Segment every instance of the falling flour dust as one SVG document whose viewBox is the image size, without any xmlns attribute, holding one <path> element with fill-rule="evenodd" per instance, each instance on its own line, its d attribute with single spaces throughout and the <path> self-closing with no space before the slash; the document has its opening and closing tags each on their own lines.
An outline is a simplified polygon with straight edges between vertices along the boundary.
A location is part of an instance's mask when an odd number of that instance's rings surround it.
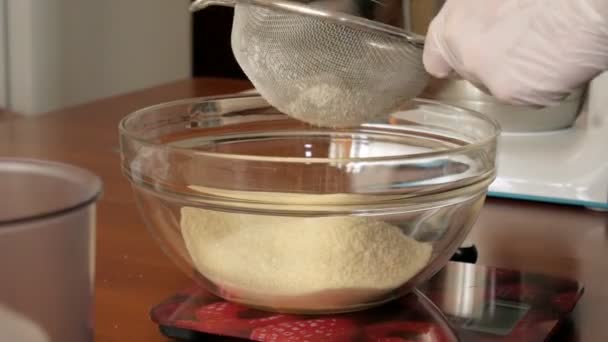
<svg viewBox="0 0 608 342">
<path fill-rule="evenodd" d="M 418 242 L 404 235 L 398 227 L 381 221 L 363 217 L 331 217 L 309 218 L 268 216 L 225 212 L 188 207 L 181 208 L 181 227 L 186 246 L 193 262 L 198 271 L 222 289 L 243 301 L 276 308 L 305 310 L 352 305 L 376 299 L 402 285 L 424 268 L 431 257 L 432 248 L 430 244 Z"/>
</svg>

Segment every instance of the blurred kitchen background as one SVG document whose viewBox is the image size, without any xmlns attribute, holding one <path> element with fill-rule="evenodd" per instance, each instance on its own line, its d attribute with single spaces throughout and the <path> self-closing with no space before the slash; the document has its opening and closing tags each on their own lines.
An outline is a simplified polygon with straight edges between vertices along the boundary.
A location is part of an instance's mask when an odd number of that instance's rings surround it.
<svg viewBox="0 0 608 342">
<path fill-rule="evenodd" d="M 188 10 L 189 0 L 0 0 L 0 108 L 13 112 L 34 115 L 103 98 L 194 76 L 210 76 L 244 78 L 230 51 L 229 43 L 232 9 L 216 7 L 191 15 Z"/>
<path fill-rule="evenodd" d="M 0 110 L 29 115 L 35 115 L 99 99 L 193 77 L 216 77 L 246 79 L 233 56 L 230 47 L 230 36 L 233 8 L 214 6 L 190 15 L 188 7 L 192 0 L 0 0 Z M 434 13 L 431 5 L 442 0 L 411 2 L 411 10 L 426 18 Z M 411 22 L 416 31 L 425 31 L 427 20 Z M 608 73 L 604 83 L 608 86 Z"/>
</svg>

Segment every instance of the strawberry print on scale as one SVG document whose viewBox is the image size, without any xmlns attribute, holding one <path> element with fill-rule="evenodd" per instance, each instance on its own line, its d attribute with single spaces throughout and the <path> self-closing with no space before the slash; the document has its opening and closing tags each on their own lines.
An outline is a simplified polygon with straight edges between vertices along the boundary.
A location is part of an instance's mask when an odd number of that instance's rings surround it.
<svg viewBox="0 0 608 342">
<path fill-rule="evenodd" d="M 280 342 L 343 342 L 376 342 L 435 341 L 443 342 L 460 341 L 520 341 L 541 342 L 552 334 L 560 319 L 571 311 L 582 294 L 583 288 L 578 282 L 539 275 L 472 265 L 465 266 L 451 263 L 422 287 L 408 295 L 379 307 L 359 312 L 329 315 L 298 315 L 274 313 L 253 309 L 218 298 L 197 286 L 177 294 L 154 308 L 151 313 L 152 320 L 161 326 L 214 335 L 257 341 Z M 473 287 L 486 306 L 490 303 L 497 308 L 501 305 L 516 314 L 511 326 L 482 319 L 477 321 L 458 316 L 446 303 L 459 302 L 452 299 L 462 295 L 448 275 L 456 269 L 464 267 L 474 272 L 477 279 L 483 279 L 483 284 L 467 284 L 468 289 Z"/>
</svg>

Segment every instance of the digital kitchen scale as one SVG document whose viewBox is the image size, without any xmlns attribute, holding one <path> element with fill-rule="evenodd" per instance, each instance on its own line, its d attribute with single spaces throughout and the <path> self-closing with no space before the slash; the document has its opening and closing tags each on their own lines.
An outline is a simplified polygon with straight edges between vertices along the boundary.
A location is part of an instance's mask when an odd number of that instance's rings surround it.
<svg viewBox="0 0 608 342">
<path fill-rule="evenodd" d="M 199 287 L 194 287 L 172 296 L 152 309 L 151 318 L 160 328 L 161 333 L 171 338 L 184 341 L 243 340 L 268 341 L 437 341 L 545 341 L 555 333 L 560 324 L 573 309 L 583 292 L 583 287 L 579 282 L 536 274 L 486 267 L 472 264 L 451 262 L 439 273 L 410 295 L 376 308 L 355 313 L 315 316 L 304 316 L 272 313 L 252 309 L 217 298 Z"/>
</svg>

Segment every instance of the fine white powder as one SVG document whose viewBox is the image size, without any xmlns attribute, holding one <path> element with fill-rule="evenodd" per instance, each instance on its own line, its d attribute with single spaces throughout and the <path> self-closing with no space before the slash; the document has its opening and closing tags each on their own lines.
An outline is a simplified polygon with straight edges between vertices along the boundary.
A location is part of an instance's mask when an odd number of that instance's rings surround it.
<svg viewBox="0 0 608 342">
<path fill-rule="evenodd" d="M 373 121 L 378 114 L 374 110 L 370 110 L 371 100 L 368 94 L 359 94 L 350 89 L 326 84 L 316 84 L 309 87 L 298 93 L 294 100 L 290 102 L 283 108 L 278 108 L 292 117 L 310 124 L 323 127 L 347 127 L 356 126 L 368 122 Z"/>
<path fill-rule="evenodd" d="M 187 249 L 195 266 L 199 272 L 215 283 L 224 291 L 245 302 L 278 308 L 304 310 L 335 308 L 379 299 L 383 295 L 401 286 L 426 266 L 431 256 L 432 248 L 430 244 L 418 242 L 404 235 L 398 227 L 368 217 L 331 217 L 309 218 L 287 217 L 241 214 L 185 207 L 181 211 L 181 229 Z"/>
<path fill-rule="evenodd" d="M 271 105 L 287 115 L 315 126 L 337 128 L 358 126 L 365 123 L 386 122 L 391 112 L 406 100 L 413 98 L 426 87 L 427 75 L 421 64 L 421 49 L 411 47 L 401 40 L 358 30 L 351 30 L 346 26 L 334 26 L 325 21 L 319 21 L 261 7 L 240 4 L 235 7 L 231 45 L 235 58 L 244 72 L 262 97 Z M 380 59 L 378 52 L 384 53 Z"/>
</svg>

